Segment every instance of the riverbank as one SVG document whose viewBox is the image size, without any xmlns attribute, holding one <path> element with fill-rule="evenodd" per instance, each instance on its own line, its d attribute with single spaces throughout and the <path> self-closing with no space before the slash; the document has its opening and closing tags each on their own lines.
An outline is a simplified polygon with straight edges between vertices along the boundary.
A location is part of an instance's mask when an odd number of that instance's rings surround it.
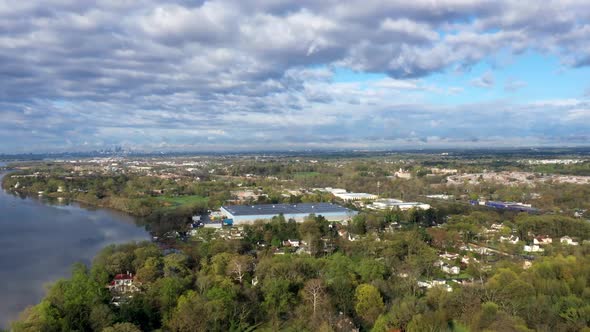
<svg viewBox="0 0 590 332">
<path fill-rule="evenodd" d="M 99 199 L 92 195 L 82 191 L 76 193 L 61 191 L 56 191 L 52 192 L 42 185 L 34 185 L 28 186 L 20 185 L 19 180 L 14 180 L 9 177 L 3 176 L 1 183 L 2 189 L 8 191 L 16 193 L 20 195 L 31 197 L 40 196 L 56 199 L 62 199 L 75 202 L 97 208 L 102 208 L 111 209 L 126 213 L 136 217 L 145 217 L 153 213 L 153 208 L 155 201 L 151 202 L 149 198 L 145 199 L 131 199 L 120 197 Z"/>
<path fill-rule="evenodd" d="M 0 329 L 7 328 L 10 321 L 17 318 L 18 313 L 30 305 L 38 303 L 46 293 L 47 285 L 70 275 L 71 264 L 79 262 L 89 265 L 97 253 L 108 245 L 150 240 L 150 235 L 132 216 L 109 209 L 89 209 L 77 203 L 56 205 L 47 201 L 25 196 L 17 196 L 0 189 L 0 245 L 2 249 L 0 253 L 0 281 L 0 317 Z"/>
<path fill-rule="evenodd" d="M 133 191 L 132 197 L 122 197 L 121 194 L 130 195 L 126 185 L 117 184 L 124 188 L 109 189 L 111 178 L 90 177 L 73 179 L 65 176 L 42 176 L 29 172 L 19 172 L 2 178 L 2 188 L 21 196 L 30 197 L 42 197 L 65 201 L 76 202 L 91 208 L 100 208 L 116 210 L 137 217 L 153 236 L 160 237 L 172 231 L 185 231 L 193 214 L 200 214 L 206 211 L 208 207 L 206 198 L 199 198 L 192 196 L 192 200 L 180 200 L 179 197 L 151 196 Z M 120 182 L 127 183 L 138 179 L 120 178 Z M 142 179 L 141 181 L 149 181 L 149 179 Z"/>
</svg>

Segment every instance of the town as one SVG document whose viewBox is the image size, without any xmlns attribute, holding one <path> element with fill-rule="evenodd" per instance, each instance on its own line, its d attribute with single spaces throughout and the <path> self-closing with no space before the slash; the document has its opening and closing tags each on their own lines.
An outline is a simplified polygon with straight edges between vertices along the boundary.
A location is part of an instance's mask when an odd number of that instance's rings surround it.
<svg viewBox="0 0 590 332">
<path fill-rule="evenodd" d="M 102 279 L 111 311 L 119 315 L 149 298 L 162 298 L 161 287 L 176 287 L 174 296 L 209 283 L 219 294 L 188 295 L 183 301 L 200 301 L 213 304 L 228 296 L 226 305 L 233 310 L 245 310 L 239 324 L 251 324 L 265 319 L 241 306 L 235 297 L 254 292 L 265 298 L 264 302 L 246 302 L 265 311 L 271 325 L 286 320 L 303 325 L 287 304 L 299 303 L 306 308 L 307 292 L 321 294 L 321 307 L 315 302 L 311 325 L 318 328 L 327 323 L 338 331 L 361 329 L 376 323 L 407 329 L 418 322 L 414 318 L 404 321 L 385 311 L 384 301 L 397 301 L 414 306 L 443 290 L 445 302 L 474 289 L 485 291 L 518 286 L 529 272 L 568 257 L 575 266 L 590 246 L 590 224 L 588 220 L 590 163 L 587 158 L 577 162 L 521 161 L 517 159 L 500 165 L 494 160 L 470 159 L 466 156 L 398 154 L 338 158 L 260 155 L 132 158 L 121 157 L 10 163 L 12 173 L 4 178 L 4 188 L 20 195 L 29 195 L 60 204 L 75 202 L 118 209 L 137 216 L 153 236 L 151 242 L 109 248 L 96 258 L 92 268 L 104 269 L 107 279 Z M 182 301 L 158 302 L 164 311 L 152 312 L 148 315 L 169 315 L 164 324 L 171 329 L 195 309 L 182 307 Z M 494 302 L 494 310 L 512 314 L 505 324 L 520 324 L 525 303 L 517 310 L 509 293 L 502 304 Z M 192 327 L 225 327 L 223 320 L 194 321 Z M 377 310 L 363 309 L 363 292 L 368 292 Z M 536 173 L 538 166 L 561 167 L 556 173 Z M 452 316 L 428 324 L 461 324 Z M 143 323 L 143 329 L 156 328 L 161 322 Z M 214 287 L 230 287 L 232 296 Z M 429 313 L 416 307 L 412 315 Z M 570 326 L 556 319 L 552 326 Z M 224 319 L 238 319 L 228 311 Z M 569 166 L 576 175 L 566 175 Z M 562 195 L 570 195 L 568 200 L 557 199 Z"/>
</svg>

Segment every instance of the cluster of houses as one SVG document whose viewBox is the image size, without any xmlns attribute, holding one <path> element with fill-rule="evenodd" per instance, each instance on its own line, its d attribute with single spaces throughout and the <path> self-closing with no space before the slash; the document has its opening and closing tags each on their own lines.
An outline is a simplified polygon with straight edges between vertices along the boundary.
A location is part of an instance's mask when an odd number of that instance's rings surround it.
<svg viewBox="0 0 590 332">
<path fill-rule="evenodd" d="M 527 253 L 537 253 L 544 252 L 543 246 L 549 245 L 554 243 L 554 239 L 547 235 L 540 235 L 534 236 L 531 234 L 528 235 L 533 237 L 532 243 L 526 244 L 523 247 L 523 251 Z M 506 226 L 494 222 L 490 227 L 483 230 L 483 234 L 487 236 L 494 236 L 504 231 Z M 511 244 L 515 245 L 524 240 L 514 234 L 508 235 L 500 235 L 499 237 L 495 237 L 499 242 Z M 575 241 L 569 236 L 563 236 L 559 238 L 558 244 L 574 246 L 579 245 L 579 242 Z"/>
<path fill-rule="evenodd" d="M 524 245 L 523 251 L 531 253 L 539 252 L 543 252 L 545 250 L 541 246 L 553 244 L 553 239 L 547 235 L 537 236 L 533 238 L 533 245 Z M 563 245 L 575 246 L 579 245 L 579 242 L 575 241 L 569 236 L 564 236 L 559 239 L 559 243 Z"/>
<path fill-rule="evenodd" d="M 434 266 L 439 267 L 441 271 L 449 275 L 459 275 L 461 272 L 461 266 L 465 267 L 473 263 L 480 262 L 477 258 L 458 254 L 445 252 L 438 255 L 440 259 L 434 262 Z M 462 250 L 469 251 L 473 251 L 475 250 L 471 247 L 464 246 Z M 459 267 L 456 263 L 459 259 L 460 257 L 460 262 Z"/>
<path fill-rule="evenodd" d="M 446 280 L 430 280 L 426 281 L 418 281 L 417 283 L 418 287 L 423 288 L 429 289 L 435 287 L 441 287 L 447 291 L 448 292 L 452 292 L 452 288 L 449 284 L 448 285 Z"/>
</svg>

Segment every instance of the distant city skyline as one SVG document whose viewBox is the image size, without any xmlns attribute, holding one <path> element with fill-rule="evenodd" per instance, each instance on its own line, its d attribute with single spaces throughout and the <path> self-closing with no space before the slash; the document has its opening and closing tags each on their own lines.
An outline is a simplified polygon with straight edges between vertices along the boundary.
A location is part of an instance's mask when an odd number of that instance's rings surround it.
<svg viewBox="0 0 590 332">
<path fill-rule="evenodd" d="M 59 0 L 0 2 L 0 154 L 102 150 L 117 146 L 138 151 L 238 151 L 346 149 L 389 150 L 408 149 L 559 146 L 590 146 L 590 1 L 476 1 L 462 0 L 372 1 L 281 1 L 267 0 L 157 1 L 153 0 L 80 2 Z"/>
</svg>

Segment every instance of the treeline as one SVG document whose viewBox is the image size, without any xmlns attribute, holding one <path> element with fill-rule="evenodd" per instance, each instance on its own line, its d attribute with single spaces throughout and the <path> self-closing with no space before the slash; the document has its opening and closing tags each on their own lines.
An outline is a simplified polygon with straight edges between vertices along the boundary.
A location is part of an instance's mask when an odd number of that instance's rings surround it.
<svg viewBox="0 0 590 332">
<path fill-rule="evenodd" d="M 370 232 L 356 241 L 345 240 L 336 233 L 332 224 L 318 217 L 311 217 L 301 225 L 278 217 L 269 223 L 259 223 L 245 228 L 243 240 L 216 239 L 208 230 L 202 230 L 200 241 L 183 244 L 178 251 L 164 253 L 153 244 L 143 243 L 107 247 L 95 258 L 91 269 L 75 265 L 71 278 L 55 283 L 41 303 L 26 310 L 12 327 L 16 331 L 266 331 L 350 331 L 358 328 L 363 331 L 533 331 L 581 331 L 590 325 L 590 246 L 584 245 L 571 249 L 567 254 L 537 259 L 529 269 L 523 269 L 521 260 L 505 259 L 489 270 L 475 266 L 470 268 L 477 277 L 465 285 L 453 284 L 453 292 L 437 287 L 427 289 L 418 287 L 418 280 L 429 280 L 440 275 L 433 264 L 438 258 L 433 236 L 423 228 L 410 227 L 392 232 Z M 116 275 L 127 271 L 134 272 L 142 290 L 119 307 L 109 304 L 111 296 L 104 286 Z M 305 240 L 312 248 L 308 254 L 277 253 L 278 242 L 295 238 Z M 483 220 L 483 216 L 473 215 L 474 223 Z M 333 244 L 333 250 L 327 251 L 324 243 Z"/>
<path fill-rule="evenodd" d="M 33 172 L 18 172 L 5 176 L 2 184 L 5 189 L 11 189 L 23 193 L 35 195 L 39 192 L 43 192 L 47 197 L 61 197 L 94 206 L 110 208 L 125 212 L 139 217 L 154 233 L 162 234 L 172 230 L 182 230 L 190 220 L 192 215 L 206 212 L 210 208 L 218 208 L 229 196 L 229 185 L 225 183 L 209 181 L 203 182 L 196 182 L 188 180 L 178 182 L 171 180 L 152 177 L 125 175 L 108 176 L 104 175 L 92 175 L 77 177 L 70 177 L 56 169 L 47 176 L 29 177 L 19 177 Z M 177 206 L 170 206 L 167 200 L 162 198 L 173 198 L 188 195 L 194 195 L 200 197 L 207 197 L 207 201 L 197 200 Z"/>
</svg>

